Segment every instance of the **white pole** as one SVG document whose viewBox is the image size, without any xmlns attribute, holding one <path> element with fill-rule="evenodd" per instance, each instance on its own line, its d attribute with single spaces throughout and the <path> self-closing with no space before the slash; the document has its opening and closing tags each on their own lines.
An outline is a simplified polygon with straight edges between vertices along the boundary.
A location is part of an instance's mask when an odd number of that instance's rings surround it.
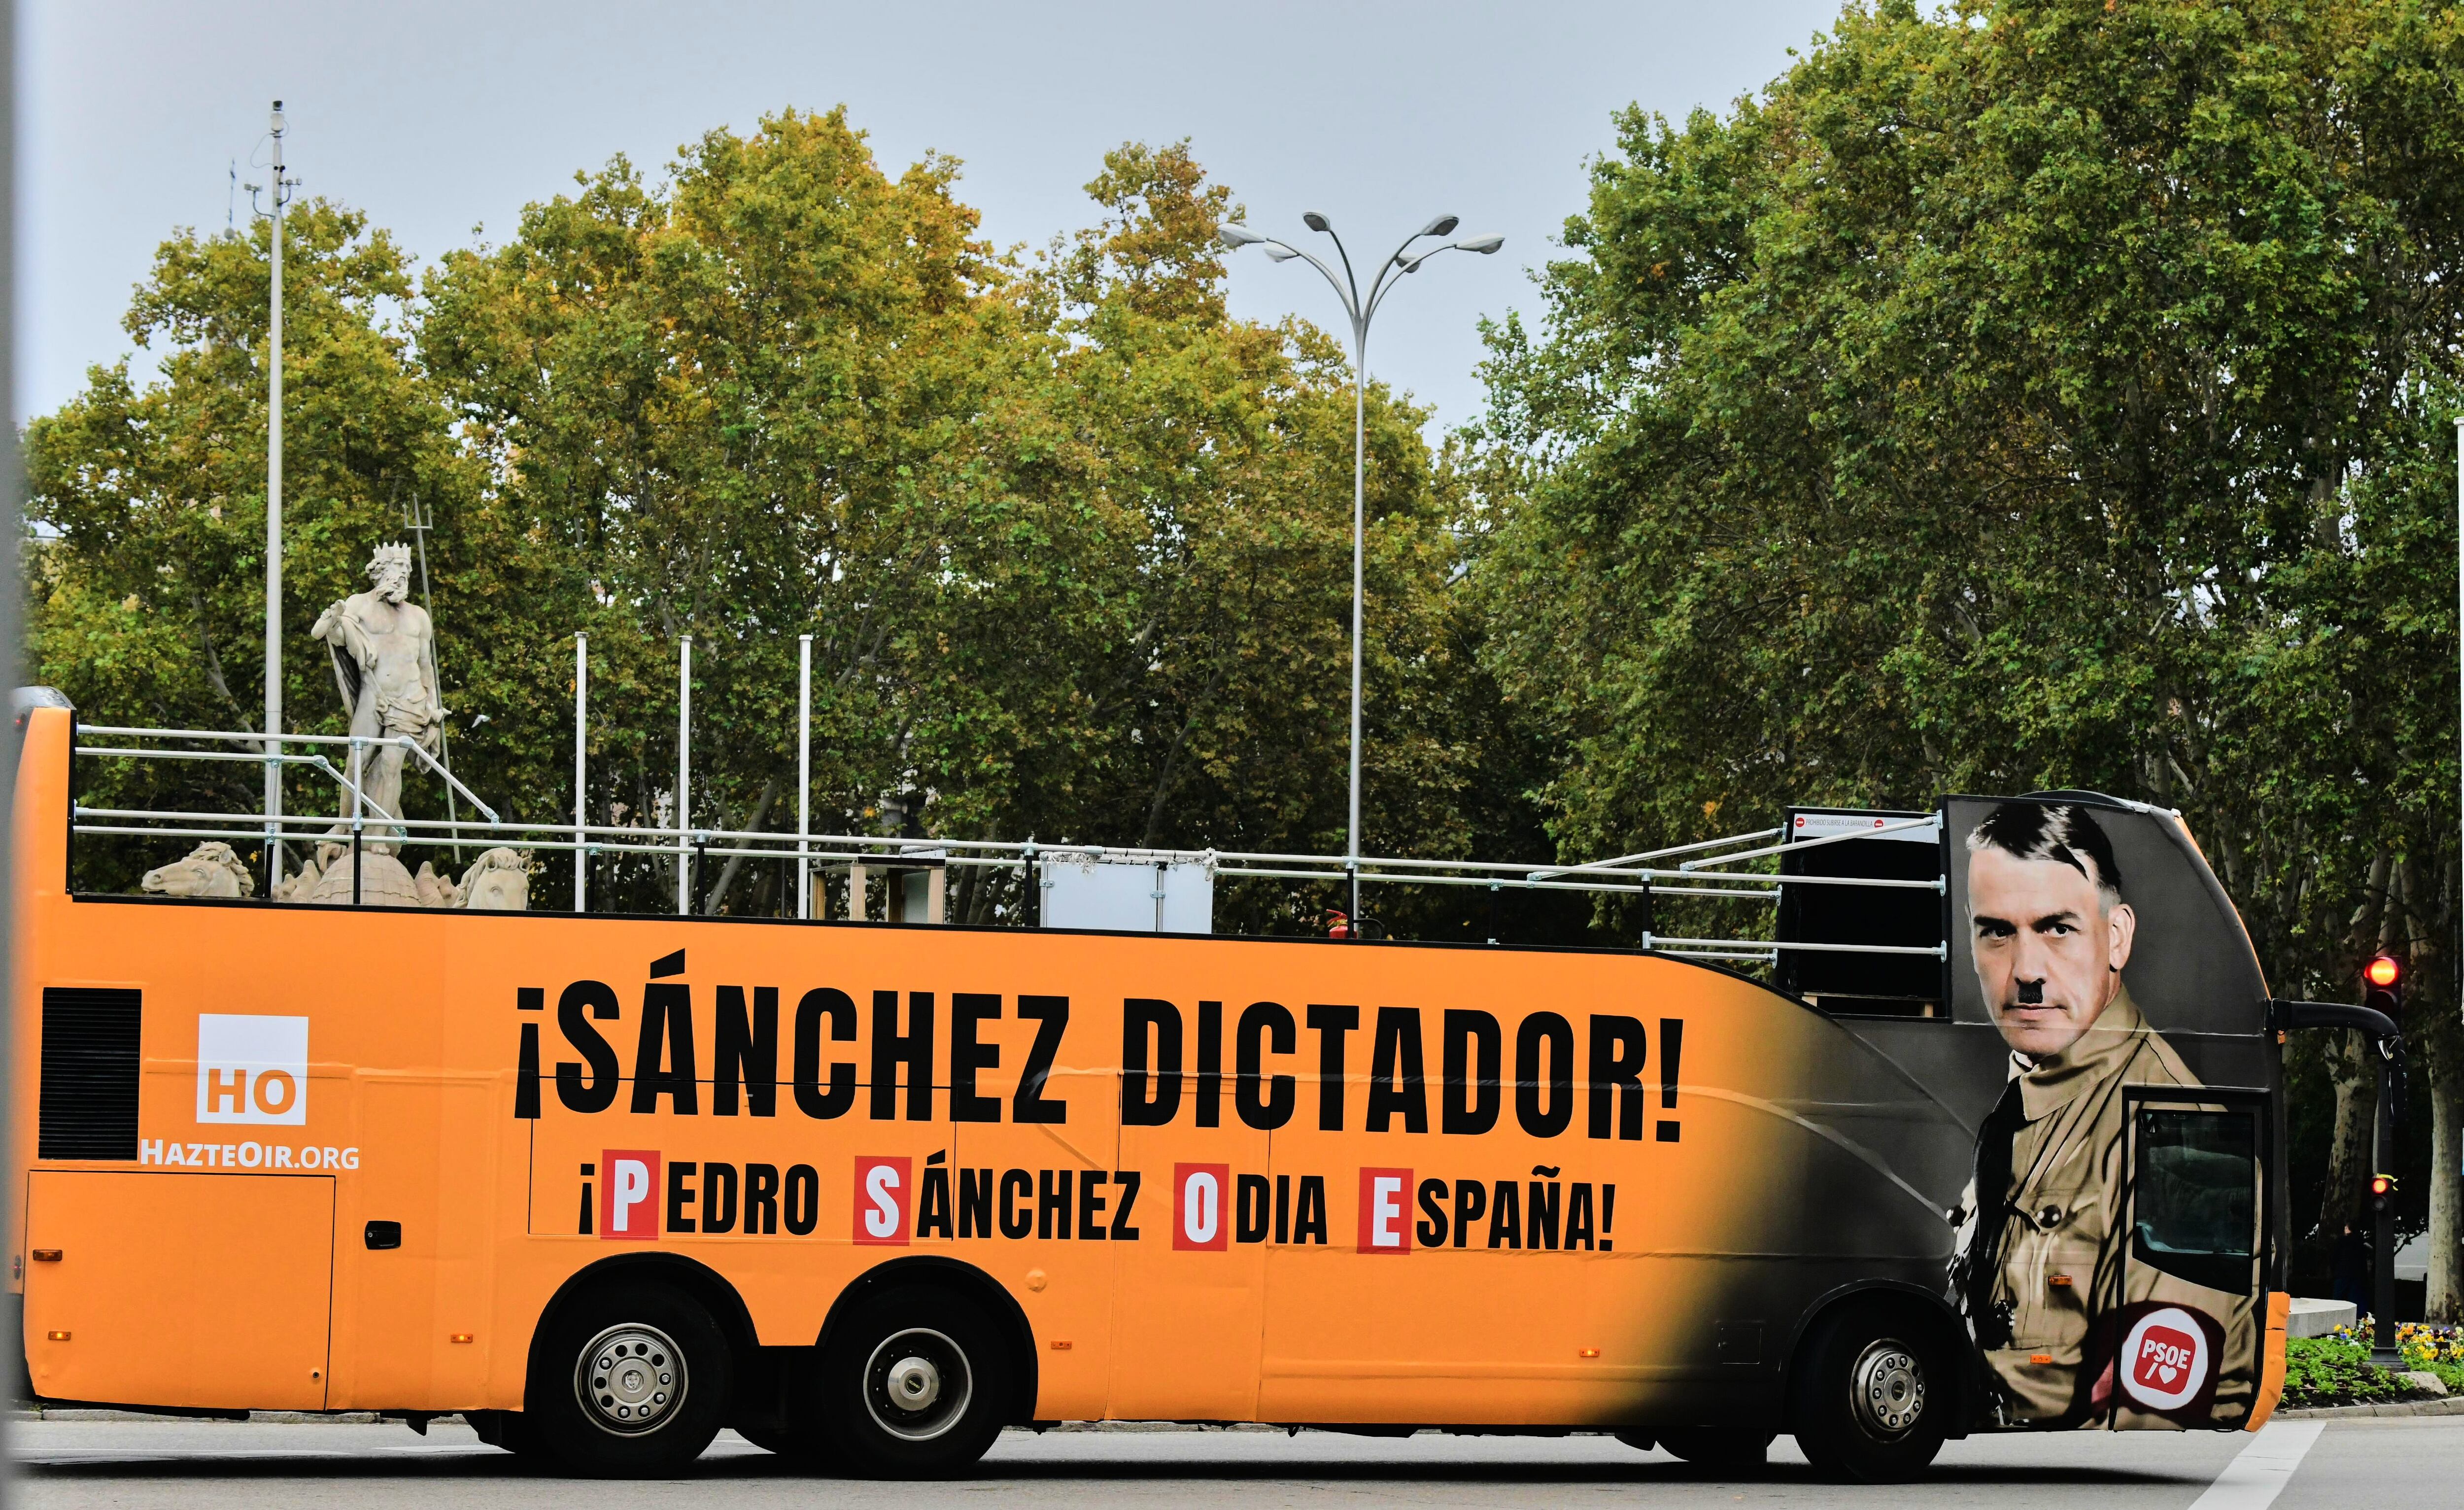
<svg viewBox="0 0 2464 1510">
<path fill-rule="evenodd" d="M 687 832 L 690 796 L 691 693 L 692 639 L 688 633 L 680 641 L 680 679 L 678 772 L 674 823 L 678 831 L 678 863 L 675 909 L 680 916 L 689 914 L 691 907 L 690 877 L 691 847 Z"/>
<path fill-rule="evenodd" d="M 282 146 L 285 124 L 281 101 L 275 100 L 271 118 L 272 150 L 271 285 L 268 377 L 269 387 L 265 588 L 265 765 L 264 781 L 269 897 L 281 875 L 280 825 L 282 794 L 279 736 L 282 731 L 281 632 L 282 547 L 283 245 L 284 167 Z"/>
<path fill-rule="evenodd" d="M 809 835 L 809 780 L 811 689 L 811 635 L 800 635 L 799 765 L 798 814 L 798 915 L 801 920 L 811 918 L 810 894 L 811 873 L 806 841 Z"/>
<path fill-rule="evenodd" d="M 581 912 L 586 910 L 587 852 L 583 846 L 586 841 L 586 735 L 587 670 L 586 634 L 576 633 L 574 789 L 575 849 L 574 854 L 574 911 Z"/>
<path fill-rule="evenodd" d="M 1349 941 L 1361 939 L 1359 883 L 1360 838 L 1365 496 L 1365 394 L 1368 313 L 1364 312 L 1355 319 L 1355 422 L 1350 733 L 1346 870 L 1349 878 L 1346 930 Z"/>
</svg>

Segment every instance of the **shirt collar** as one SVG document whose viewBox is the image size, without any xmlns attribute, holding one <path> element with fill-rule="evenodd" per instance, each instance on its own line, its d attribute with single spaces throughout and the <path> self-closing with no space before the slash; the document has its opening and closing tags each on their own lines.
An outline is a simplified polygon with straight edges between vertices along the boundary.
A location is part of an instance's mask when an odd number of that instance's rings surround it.
<svg viewBox="0 0 2464 1510">
<path fill-rule="evenodd" d="M 2069 1104 L 2096 1084 L 2117 1073 L 2137 1051 L 2148 1029 L 2124 987 L 2108 1002 L 2093 1026 L 2060 1053 L 2032 1062 L 2015 1054 L 2012 1056 L 2014 1078 L 2018 1079 L 2025 1118 L 2032 1123 Z"/>
</svg>

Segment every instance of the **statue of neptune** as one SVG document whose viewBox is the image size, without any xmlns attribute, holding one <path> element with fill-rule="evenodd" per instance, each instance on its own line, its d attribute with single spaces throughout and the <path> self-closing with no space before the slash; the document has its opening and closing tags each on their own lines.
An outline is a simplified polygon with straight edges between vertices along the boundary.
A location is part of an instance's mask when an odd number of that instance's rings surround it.
<svg viewBox="0 0 2464 1510">
<path fill-rule="evenodd" d="M 331 604 L 317 621 L 311 634 L 328 644 L 339 687 L 351 713 L 350 731 L 354 735 L 383 737 L 408 735 L 431 755 L 438 749 L 446 712 L 433 676 L 432 625 L 424 609 L 407 602 L 411 555 L 407 545 L 379 544 L 367 568 L 374 588 Z M 365 755 L 361 787 L 369 803 L 389 818 L 399 818 L 406 751 L 396 744 Z M 402 830 L 380 828 L 378 832 L 403 837 Z M 381 854 L 392 850 L 388 844 L 376 847 Z"/>
</svg>

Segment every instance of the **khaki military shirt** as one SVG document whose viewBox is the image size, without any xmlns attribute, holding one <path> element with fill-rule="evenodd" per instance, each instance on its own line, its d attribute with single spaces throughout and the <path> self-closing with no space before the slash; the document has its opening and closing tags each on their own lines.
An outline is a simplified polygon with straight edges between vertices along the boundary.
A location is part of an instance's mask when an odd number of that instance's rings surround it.
<svg viewBox="0 0 2464 1510">
<path fill-rule="evenodd" d="M 2192 1306 L 2225 1328 L 2211 1421 L 2222 1426 L 2245 1418 L 2255 1389 L 2255 1328 L 2253 1298 L 2213 1290 L 2127 1260 L 2124 1084 L 2194 1087 L 2200 1083 L 2162 1037 L 2148 1027 L 2124 990 L 2108 1004 L 2095 1025 L 2061 1055 L 2032 1063 L 2014 1055 L 2011 1062 L 2024 1121 L 2012 1135 L 2010 1176 L 1997 1236 L 1972 1184 L 1962 1202 L 1960 1252 L 1998 1236 L 1999 1259 L 1990 1280 L 1989 1303 L 2010 1316 L 2007 1345 L 1984 1349 L 2005 1420 L 2013 1424 L 2074 1423 L 2090 1419 L 2115 1427 L 2163 1427 L 2169 1423 L 2137 1411 L 2114 1390 L 2111 1378 L 2083 1379 L 2095 1320 L 2139 1301 L 2158 1301 Z"/>
</svg>

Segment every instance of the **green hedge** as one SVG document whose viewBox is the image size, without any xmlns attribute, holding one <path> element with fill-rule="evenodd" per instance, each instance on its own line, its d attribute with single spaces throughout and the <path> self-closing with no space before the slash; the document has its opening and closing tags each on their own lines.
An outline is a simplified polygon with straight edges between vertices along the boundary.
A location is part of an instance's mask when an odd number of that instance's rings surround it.
<svg viewBox="0 0 2464 1510">
<path fill-rule="evenodd" d="M 2339 1333 L 2325 1337 L 2288 1339 L 2286 1379 L 2281 1405 L 2290 1408 L 2396 1402 L 2422 1397 L 2424 1392 L 2393 1373 L 2369 1365 L 2369 1345 Z M 2402 1339 L 2409 1364 L 2437 1375 L 2453 1394 L 2464 1394 L 2464 1363 L 2422 1355 L 2431 1351 L 2409 1338 Z"/>
</svg>

